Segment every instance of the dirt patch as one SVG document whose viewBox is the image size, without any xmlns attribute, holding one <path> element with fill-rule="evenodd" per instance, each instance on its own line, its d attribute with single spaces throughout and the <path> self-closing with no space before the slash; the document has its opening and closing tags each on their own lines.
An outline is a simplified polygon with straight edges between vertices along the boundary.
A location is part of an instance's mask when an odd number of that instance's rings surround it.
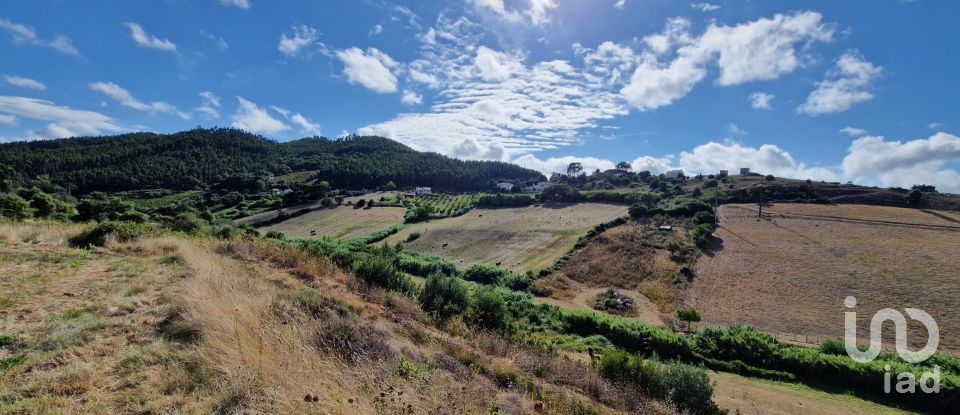
<svg viewBox="0 0 960 415">
<path fill-rule="evenodd" d="M 624 314 L 623 317 L 655 325 L 662 326 L 666 325 L 663 320 L 659 311 L 658 307 L 638 291 L 623 289 L 617 289 L 618 292 L 633 299 L 634 303 L 631 312 Z M 597 296 L 605 292 L 608 288 L 585 288 L 581 288 L 574 297 L 566 299 L 561 299 L 546 297 L 534 297 L 535 302 L 554 305 L 565 308 L 584 310 L 596 311 L 593 306 Z"/>
<path fill-rule="evenodd" d="M 869 319 L 881 308 L 919 308 L 929 313 L 937 320 L 940 330 L 940 351 L 956 353 L 960 348 L 960 321 L 952 315 L 960 301 L 960 255 L 960 232 L 942 227 L 931 227 L 928 223 L 945 220 L 918 210 L 857 206 L 821 206 L 777 204 L 766 210 L 770 213 L 760 220 L 756 219 L 756 205 L 727 205 L 720 208 L 721 228 L 714 234 L 718 238 L 715 254 L 702 256 L 696 267 L 697 277 L 683 296 L 682 302 L 699 310 L 706 325 L 749 324 L 766 331 L 821 336 L 825 338 L 842 338 L 844 326 L 844 297 L 852 295 L 858 299 L 859 336 L 866 341 Z M 926 341 L 926 330 L 920 324 L 910 324 L 910 343 L 921 347 Z M 916 221 L 918 226 L 882 223 L 892 216 L 897 222 Z M 811 209 L 816 209 L 824 218 L 810 217 Z M 837 216 L 852 220 L 835 220 Z"/>
</svg>

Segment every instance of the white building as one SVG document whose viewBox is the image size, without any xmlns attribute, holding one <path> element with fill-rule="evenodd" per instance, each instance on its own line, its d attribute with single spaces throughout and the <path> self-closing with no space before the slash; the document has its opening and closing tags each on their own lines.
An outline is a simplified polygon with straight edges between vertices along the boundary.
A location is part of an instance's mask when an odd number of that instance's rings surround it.
<svg viewBox="0 0 960 415">
<path fill-rule="evenodd" d="M 549 182 L 540 182 L 538 183 L 524 188 L 523 191 L 526 193 L 541 193 L 553 184 Z"/>
<path fill-rule="evenodd" d="M 502 183 L 497 183 L 497 187 L 499 190 L 506 191 L 510 191 L 514 188 L 514 184 L 506 182 L 500 182 Z"/>
<path fill-rule="evenodd" d="M 417 196 L 428 195 L 432 194 L 432 190 L 431 187 L 416 187 L 414 193 Z"/>
<path fill-rule="evenodd" d="M 681 176 L 684 175 L 683 171 L 678 169 L 676 170 L 670 170 L 665 173 L 665 177 L 669 179 L 673 179 Z"/>
</svg>

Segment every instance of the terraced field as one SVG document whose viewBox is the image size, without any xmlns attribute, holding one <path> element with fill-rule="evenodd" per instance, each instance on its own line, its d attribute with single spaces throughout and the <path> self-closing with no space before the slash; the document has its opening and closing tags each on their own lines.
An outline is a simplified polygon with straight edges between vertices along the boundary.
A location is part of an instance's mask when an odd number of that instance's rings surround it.
<svg viewBox="0 0 960 415">
<path fill-rule="evenodd" d="M 627 206 L 621 205 L 594 203 L 582 203 L 495 209 L 474 209 L 462 216 L 429 221 L 409 226 L 385 241 L 392 243 L 406 241 L 413 232 L 421 234 L 419 238 L 406 244 L 409 248 L 449 258 L 462 267 L 475 263 L 498 264 L 502 267 L 517 272 L 534 271 L 547 267 L 572 248 L 578 238 L 596 225 L 627 214 Z"/>
<path fill-rule="evenodd" d="M 261 232 L 277 231 L 282 232 L 287 238 L 319 238 L 323 236 L 329 236 L 337 238 L 352 238 L 359 237 L 402 223 L 405 209 L 397 207 L 376 207 L 368 209 L 355 209 L 350 206 L 341 206 L 333 208 L 316 210 L 261 229 Z"/>
</svg>

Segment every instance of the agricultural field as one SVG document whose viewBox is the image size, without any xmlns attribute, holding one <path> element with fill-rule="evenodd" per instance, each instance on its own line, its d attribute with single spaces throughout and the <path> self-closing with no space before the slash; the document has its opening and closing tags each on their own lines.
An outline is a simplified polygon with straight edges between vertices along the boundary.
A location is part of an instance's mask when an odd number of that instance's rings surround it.
<svg viewBox="0 0 960 415">
<path fill-rule="evenodd" d="M 463 213 L 473 207 L 475 202 L 475 196 L 471 195 L 458 195 L 436 194 L 429 194 L 431 195 L 421 196 L 414 199 L 414 203 L 421 204 L 427 204 L 433 207 L 433 213 L 430 217 L 440 217 L 455 216 Z"/>
<path fill-rule="evenodd" d="M 405 244 L 408 248 L 452 259 L 459 267 L 466 267 L 473 263 L 495 264 L 515 272 L 535 271 L 549 266 L 573 247 L 577 239 L 596 225 L 627 214 L 627 206 L 597 203 L 582 203 L 495 209 L 474 209 L 461 216 L 425 222 L 409 226 L 386 240 L 389 244 L 406 241 L 414 232 L 420 237 Z"/>
<path fill-rule="evenodd" d="M 960 301 L 960 255 L 960 225 L 949 219 L 956 213 L 867 206 L 775 204 L 766 208 L 763 219 L 757 219 L 757 205 L 723 205 L 719 211 L 721 228 L 716 231 L 714 245 L 696 264 L 696 278 L 682 296 L 681 302 L 700 311 L 705 325 L 747 324 L 769 332 L 808 336 L 815 339 L 842 338 L 844 326 L 844 298 L 851 294 L 858 299 L 859 336 L 866 342 L 870 318 L 879 309 L 913 307 L 929 312 L 938 321 L 940 332 L 940 351 L 952 354 L 960 353 L 960 321 L 952 315 Z M 920 324 L 909 324 L 910 342 L 915 347 L 925 345 L 926 331 Z"/>
<path fill-rule="evenodd" d="M 366 209 L 355 209 L 349 206 L 339 206 L 339 207 L 320 209 L 259 229 L 263 233 L 273 231 L 280 231 L 288 238 L 302 238 L 306 239 L 327 236 L 338 238 L 357 238 L 402 223 L 405 209 L 397 207 L 377 207 Z"/>
</svg>

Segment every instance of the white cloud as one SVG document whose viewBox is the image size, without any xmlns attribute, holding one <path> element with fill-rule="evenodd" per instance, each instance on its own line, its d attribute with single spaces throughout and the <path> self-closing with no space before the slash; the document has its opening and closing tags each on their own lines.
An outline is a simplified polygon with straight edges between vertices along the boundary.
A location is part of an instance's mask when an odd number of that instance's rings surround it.
<svg viewBox="0 0 960 415">
<path fill-rule="evenodd" d="M 39 37 L 34 28 L 5 19 L 0 19 L 0 30 L 4 30 L 11 36 L 12 40 L 15 44 L 26 44 L 51 48 L 63 54 L 71 56 L 80 56 L 79 51 L 74 47 L 70 38 L 60 34 L 56 34 L 53 39 L 46 40 Z"/>
<path fill-rule="evenodd" d="M 943 124 L 938 122 L 933 122 L 931 123 L 930 123 L 926 126 L 930 129 L 936 129 L 940 128 Z"/>
<path fill-rule="evenodd" d="M 128 22 L 124 24 L 129 28 L 131 37 L 138 46 L 168 52 L 176 52 L 177 48 L 174 43 L 166 39 L 161 39 L 146 32 L 139 24 L 132 22 Z"/>
<path fill-rule="evenodd" d="M 866 135 L 867 131 L 863 129 L 851 127 L 847 126 L 839 130 L 839 132 L 846 134 L 852 137 L 858 137 Z"/>
<path fill-rule="evenodd" d="M 575 162 L 581 163 L 583 167 L 583 172 L 590 174 L 599 168 L 601 171 L 614 168 L 614 163 L 608 160 L 591 157 L 580 157 L 572 156 L 552 157 L 542 160 L 530 154 L 525 154 L 510 161 L 521 166 L 539 171 L 548 176 L 553 173 L 566 173 L 569 164 Z"/>
<path fill-rule="evenodd" d="M 670 166 L 671 160 L 670 158 L 658 158 L 650 156 L 642 156 L 635 159 L 631 164 L 632 169 L 637 172 L 648 171 L 655 175 L 662 174 L 674 168 Z"/>
<path fill-rule="evenodd" d="M 212 92 L 208 91 L 204 91 L 197 94 L 201 97 L 202 103 L 200 107 L 195 108 L 196 111 L 201 113 L 211 119 L 218 119 L 220 116 L 218 109 L 220 108 L 220 99 Z"/>
<path fill-rule="evenodd" d="M 615 4 L 614 3 L 614 7 L 621 10 L 625 8 L 625 0 L 617 0 Z"/>
<path fill-rule="evenodd" d="M 38 139 L 100 134 L 104 132 L 120 132 L 128 130 L 110 117 L 93 111 L 79 110 L 57 105 L 49 101 L 31 98 L 14 96 L 0 96 L 0 113 L 31 119 L 51 122 L 42 131 L 36 132 L 31 131 L 26 134 L 26 139 Z"/>
<path fill-rule="evenodd" d="M 265 110 L 257 106 L 256 104 L 241 97 L 237 96 L 239 105 L 232 118 L 232 125 L 233 127 L 260 134 L 277 134 L 281 132 L 289 130 L 290 126 L 273 117 Z"/>
<path fill-rule="evenodd" d="M 944 133 L 937 133 L 926 139 L 918 139 L 904 142 L 900 141 L 888 141 L 878 136 L 868 136 L 859 138 L 853 141 L 842 163 L 843 172 L 845 176 L 858 183 L 877 184 L 885 186 L 895 186 L 908 188 L 915 184 L 928 184 L 935 185 L 941 190 L 960 194 L 960 174 L 947 165 L 960 161 L 960 137 Z"/>
<path fill-rule="evenodd" d="M 710 12 L 718 10 L 722 7 L 719 5 L 708 3 L 694 3 L 689 6 L 695 9 L 699 10 L 702 12 Z"/>
<path fill-rule="evenodd" d="M 397 67 L 397 63 L 386 54 L 375 48 L 368 48 L 366 52 L 356 47 L 337 51 L 336 55 L 345 65 L 343 72 L 351 84 L 359 84 L 377 93 L 392 93 L 397 91 L 398 80 L 391 70 Z"/>
<path fill-rule="evenodd" d="M 598 127 L 599 121 L 627 114 L 628 110 L 622 99 L 594 74 L 575 68 L 570 62 L 559 60 L 525 64 L 520 53 L 511 53 L 482 46 L 484 27 L 463 17 L 451 19 L 441 15 L 432 31 L 433 36 L 421 36 L 421 57 L 406 65 L 406 81 L 424 85 L 437 92 L 431 98 L 432 105 L 422 112 L 401 114 L 389 120 L 359 128 L 358 133 L 390 137 L 421 151 L 433 151 L 465 158 L 493 158 L 505 160 L 528 153 L 570 145 L 581 140 L 580 130 Z M 615 68 L 620 64 L 611 59 L 606 67 Z M 596 52 L 583 49 L 581 56 Z M 611 41 L 610 49 L 617 49 Z"/>
<path fill-rule="evenodd" d="M 377 35 L 383 32 L 383 27 L 381 24 L 377 24 L 370 30 L 369 35 Z"/>
<path fill-rule="evenodd" d="M 14 125 L 16 122 L 16 117 L 12 115 L 0 114 L 0 124 L 7 125 Z"/>
<path fill-rule="evenodd" d="M 526 18 L 532 23 L 536 25 L 542 25 L 550 21 L 549 11 L 558 7 L 554 0 L 526 0 L 529 7 L 526 9 L 508 9 L 505 4 L 504 0 L 470 0 L 476 9 L 489 12 L 511 23 L 518 23 L 522 21 Z"/>
<path fill-rule="evenodd" d="M 214 43 L 221 52 L 223 52 L 229 49 L 229 45 L 225 39 L 221 36 L 217 36 L 207 32 L 203 30 L 200 31 L 201 36 L 208 39 Z"/>
<path fill-rule="evenodd" d="M 798 45 L 806 46 L 814 42 L 826 42 L 832 39 L 832 30 L 821 22 L 822 17 L 819 13 L 807 11 L 785 15 L 780 14 L 735 26 L 728 26 L 711 23 L 701 36 L 693 38 L 686 31 L 684 20 L 672 19 L 663 32 L 645 38 L 649 52 L 644 53 L 629 82 L 621 91 L 627 100 L 641 110 L 650 110 L 670 104 L 684 96 L 707 75 L 707 64 L 715 61 L 721 72 L 716 84 L 728 86 L 754 81 L 775 79 L 798 68 L 804 60 L 798 53 Z M 661 62 L 659 56 L 674 47 L 678 47 L 675 58 L 668 63 Z"/>
<path fill-rule="evenodd" d="M 474 59 L 474 65 L 481 78 L 486 81 L 503 81 L 508 79 L 517 71 L 522 67 L 519 59 L 505 53 L 497 52 L 485 46 L 480 46 L 477 50 L 476 56 Z"/>
<path fill-rule="evenodd" d="M 292 35 L 282 34 L 278 44 L 278 50 L 285 55 L 290 56 L 297 56 L 303 48 L 312 44 L 317 39 L 317 31 L 313 28 L 305 25 L 291 26 Z"/>
<path fill-rule="evenodd" d="M 284 116 L 288 120 L 297 126 L 298 126 L 301 133 L 307 133 L 316 135 L 320 135 L 320 125 L 316 123 L 299 113 L 294 113 L 281 107 L 275 106 L 271 106 L 270 108 Z"/>
<path fill-rule="evenodd" d="M 219 0 L 219 4 L 230 7 L 235 7 L 243 9 L 247 9 L 251 8 L 252 4 L 252 0 Z"/>
<path fill-rule="evenodd" d="M 736 125 L 735 123 L 731 122 L 727 124 L 727 129 L 731 134 L 738 135 L 744 135 L 749 134 L 744 130 L 743 130 Z"/>
<path fill-rule="evenodd" d="M 772 109 L 771 101 L 776 97 L 774 95 L 762 92 L 755 92 L 748 97 L 751 103 L 751 107 L 755 109 L 765 109 L 769 110 Z"/>
<path fill-rule="evenodd" d="M 401 99 L 401 102 L 406 105 L 418 105 L 422 103 L 422 96 L 414 91 L 410 90 L 405 90 Z"/>
<path fill-rule="evenodd" d="M 690 151 L 681 152 L 678 159 L 679 165 L 686 173 L 691 174 L 701 173 L 706 174 L 718 172 L 720 169 L 734 171 L 741 167 L 749 167 L 753 171 L 765 174 L 772 174 L 776 176 L 800 179 L 836 180 L 837 174 L 833 170 L 819 167 L 808 167 L 803 163 L 798 162 L 786 151 L 775 145 L 765 144 L 757 148 L 749 147 L 733 142 L 718 143 L 712 141 L 696 147 Z"/>
<path fill-rule="evenodd" d="M 864 59 L 855 51 L 848 51 L 837 60 L 836 69 L 831 72 L 831 78 L 817 83 L 817 87 L 808 97 L 805 103 L 798 107 L 798 112 L 810 115 L 819 115 L 846 111 L 855 105 L 872 99 L 873 95 L 870 91 L 874 80 L 880 76 L 882 68 L 874 65 Z"/>
<path fill-rule="evenodd" d="M 111 82 L 96 82 L 89 85 L 92 91 L 98 92 L 110 98 L 124 106 L 142 111 L 146 111 L 154 114 L 159 113 L 166 113 L 178 115 L 182 119 L 186 120 L 191 118 L 190 114 L 179 111 L 176 107 L 168 103 L 161 101 L 156 101 L 149 103 L 145 103 L 135 98 L 130 92 L 116 84 Z"/>
<path fill-rule="evenodd" d="M 41 91 L 45 90 L 46 86 L 42 83 L 32 79 L 18 76 L 4 75 L 4 79 L 8 84 L 19 87 Z"/>
</svg>

